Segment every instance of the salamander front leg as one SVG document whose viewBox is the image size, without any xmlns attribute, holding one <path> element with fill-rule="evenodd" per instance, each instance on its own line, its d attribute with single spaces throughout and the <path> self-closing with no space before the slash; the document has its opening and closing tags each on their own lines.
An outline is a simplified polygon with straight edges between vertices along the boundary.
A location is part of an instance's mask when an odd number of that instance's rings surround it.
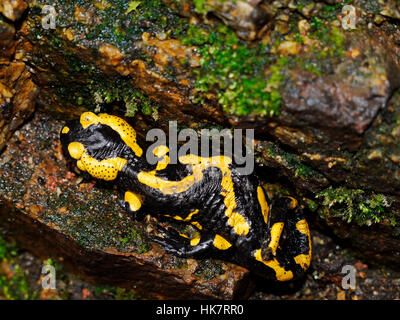
<svg viewBox="0 0 400 320">
<path fill-rule="evenodd" d="M 126 191 L 124 194 L 123 206 L 130 215 L 136 220 L 141 220 L 145 216 L 142 204 L 143 204 L 143 198 L 142 196 L 130 191 Z"/>
<path fill-rule="evenodd" d="M 171 228 L 167 229 L 159 226 L 157 228 L 162 237 L 156 237 L 158 236 L 151 237 L 151 240 L 161 245 L 166 252 L 173 254 L 180 257 L 185 257 L 202 258 L 208 256 L 213 250 L 213 237 L 196 234 L 192 239 L 188 237 Z"/>
</svg>

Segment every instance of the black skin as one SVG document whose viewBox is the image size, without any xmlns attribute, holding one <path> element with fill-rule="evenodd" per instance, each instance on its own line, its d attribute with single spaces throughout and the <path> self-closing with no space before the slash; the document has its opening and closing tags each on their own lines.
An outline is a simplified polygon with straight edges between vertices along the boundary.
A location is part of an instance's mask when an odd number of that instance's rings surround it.
<svg viewBox="0 0 400 320">
<path fill-rule="evenodd" d="M 83 144 L 88 154 L 99 161 L 116 157 L 127 159 L 127 164 L 112 183 L 117 185 L 118 189 L 124 193 L 128 190 L 143 196 L 143 204 L 137 212 L 131 212 L 126 202 L 125 209 L 136 219 L 140 219 L 147 214 L 160 218 L 166 215 L 186 218 L 190 212 L 199 209 L 198 213 L 192 216 L 191 222 L 198 222 L 202 227 L 200 231 L 201 241 L 196 245 L 192 246 L 189 239 L 181 236 L 175 229 L 169 228 L 157 227 L 161 237 L 151 237 L 153 241 L 159 244 L 168 252 L 180 257 L 204 258 L 213 257 L 232 262 L 247 268 L 257 275 L 267 279 L 276 280 L 276 274 L 274 270 L 254 258 L 253 252 L 261 248 L 264 262 L 275 258 L 284 269 L 293 273 L 293 280 L 304 276 L 305 270 L 294 262 L 294 257 L 309 252 L 309 236 L 296 230 L 296 223 L 305 219 L 301 209 L 297 204 L 293 209 L 292 200 L 286 196 L 275 200 L 271 203 L 264 192 L 270 208 L 268 223 L 264 222 L 260 204 L 257 198 L 257 187 L 261 185 L 256 175 L 241 175 L 234 164 L 228 165 L 231 172 L 238 212 L 245 217 L 250 229 L 247 235 L 238 235 L 227 222 L 228 218 L 225 214 L 225 206 L 221 183 L 222 175 L 220 169 L 216 167 L 210 167 L 203 171 L 204 178 L 185 192 L 167 195 L 158 190 L 141 183 L 137 177 L 139 172 L 155 170 L 156 165 L 151 165 L 146 161 L 145 152 L 141 157 L 137 157 L 121 138 L 119 134 L 110 127 L 102 124 L 94 124 L 84 129 L 78 120 L 65 124 L 69 129 L 68 133 L 61 133 L 60 137 L 64 153 L 69 160 L 68 145 L 72 142 L 79 142 Z M 157 172 L 157 176 L 170 180 L 178 181 L 191 174 L 191 166 L 179 163 L 174 165 L 170 164 L 163 170 Z M 268 247 L 271 236 L 271 227 L 278 222 L 284 222 L 284 227 L 275 256 Z M 228 250 L 221 250 L 215 247 L 213 243 L 216 234 L 223 237 L 233 245 Z"/>
</svg>

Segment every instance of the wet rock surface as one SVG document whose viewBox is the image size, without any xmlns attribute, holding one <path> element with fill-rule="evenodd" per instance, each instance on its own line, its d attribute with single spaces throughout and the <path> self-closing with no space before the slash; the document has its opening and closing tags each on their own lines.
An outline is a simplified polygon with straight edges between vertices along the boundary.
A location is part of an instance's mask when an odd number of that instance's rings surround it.
<svg viewBox="0 0 400 320">
<path fill-rule="evenodd" d="M 24 0 L 2 0 L 0 4 L 0 12 L 8 19 L 12 21 L 15 21 L 21 18 L 25 10 L 27 9 L 28 5 Z"/>
<path fill-rule="evenodd" d="M 1 152 L 14 131 L 33 113 L 39 89 L 32 79 L 31 69 L 23 62 L 15 59 L 15 52 L 18 40 L 16 34 L 16 28 L 14 24 L 8 21 L 14 22 L 20 19 L 28 4 L 21 0 L 5 0 L 0 3 L 0 101 L 0 152 Z"/>
<path fill-rule="evenodd" d="M 217 16 L 224 21 L 224 23 L 235 29 L 239 37 L 249 40 L 254 40 L 262 31 L 270 21 L 272 11 L 270 7 L 261 0 L 231 1 L 225 1 L 208 0 L 204 1 L 195 2 L 188 1 L 181 8 L 180 14 L 184 16 L 192 17 L 198 14 L 205 16 L 209 14 Z"/>
<path fill-rule="evenodd" d="M 16 31 L 14 26 L 6 21 L 5 20 L 4 18 L 0 16 L 0 49 L 1 47 L 0 56 L 1 60 L 7 60 L 11 58 L 14 53 L 16 45 L 16 42 L 14 38 Z"/>
<path fill-rule="evenodd" d="M 32 76 L 24 62 L 0 62 L 0 151 L 4 148 L 8 140 L 12 134 L 25 120 L 31 116 L 34 110 L 36 98 L 40 90 L 32 80 Z"/>
</svg>

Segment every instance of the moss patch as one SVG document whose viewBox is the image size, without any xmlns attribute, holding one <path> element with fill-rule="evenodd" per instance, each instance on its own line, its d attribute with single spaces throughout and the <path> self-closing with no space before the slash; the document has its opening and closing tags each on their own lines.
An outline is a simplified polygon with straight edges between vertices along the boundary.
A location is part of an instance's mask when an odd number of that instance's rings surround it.
<svg viewBox="0 0 400 320">
<path fill-rule="evenodd" d="M 329 188 L 317 194 L 316 198 L 322 199 L 322 204 L 326 207 L 318 212 L 324 217 L 340 217 L 348 223 L 353 221 L 360 225 L 370 225 L 374 223 L 380 223 L 386 220 L 393 226 L 395 226 L 399 223 L 398 218 L 390 209 L 391 205 L 387 197 L 382 194 L 368 193 L 359 189 L 348 189 L 345 187 L 336 188 L 330 187 Z"/>
<path fill-rule="evenodd" d="M 269 157 L 276 159 L 276 161 L 283 164 L 287 168 L 294 172 L 295 177 L 298 178 L 307 179 L 312 177 L 316 177 L 320 179 L 324 179 L 322 175 L 312 168 L 308 166 L 301 161 L 299 156 L 290 153 L 285 151 L 277 146 L 276 144 L 272 143 L 268 143 L 266 146 L 265 151 Z"/>
<path fill-rule="evenodd" d="M 268 53 L 268 45 L 260 43 L 252 47 L 237 37 L 234 31 L 220 23 L 217 27 L 210 28 L 205 26 L 202 27 L 191 25 L 182 40 L 183 45 L 198 45 L 198 52 L 201 56 L 201 68 L 193 70 L 196 77 L 195 89 L 203 94 L 193 102 L 204 102 L 206 93 L 213 92 L 217 94 L 218 100 L 225 112 L 237 115 L 243 115 L 252 114 L 273 116 L 279 113 L 281 98 L 279 91 L 284 76 L 283 68 L 287 63 L 287 58 L 274 56 Z"/>
<path fill-rule="evenodd" d="M 27 275 L 25 271 L 15 262 L 15 258 L 18 256 L 19 252 L 15 245 L 7 242 L 0 236 L 0 296 L 8 300 L 34 299 L 37 295 L 32 290 L 28 284 Z"/>
</svg>

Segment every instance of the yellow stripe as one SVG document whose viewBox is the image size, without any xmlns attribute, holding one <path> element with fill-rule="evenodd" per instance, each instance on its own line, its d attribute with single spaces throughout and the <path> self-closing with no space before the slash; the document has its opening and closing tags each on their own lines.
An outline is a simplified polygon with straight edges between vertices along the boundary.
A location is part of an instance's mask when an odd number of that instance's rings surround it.
<svg viewBox="0 0 400 320">
<path fill-rule="evenodd" d="M 201 224 L 195 221 L 190 223 L 192 224 L 192 225 L 196 227 L 200 230 L 202 230 L 202 226 L 200 225 Z"/>
<path fill-rule="evenodd" d="M 168 165 L 170 161 L 170 159 L 168 155 L 166 154 L 169 152 L 169 148 L 167 146 L 161 145 L 162 146 L 157 146 L 153 151 L 153 153 L 156 157 L 161 158 L 160 161 L 158 161 L 155 171 L 160 171 L 166 168 Z M 151 172 L 155 174 L 155 172 L 153 171 Z"/>
<path fill-rule="evenodd" d="M 308 224 L 305 219 L 301 220 L 296 223 L 296 229 L 300 232 L 308 236 L 309 236 L 310 232 L 309 229 Z"/>
<path fill-rule="evenodd" d="M 276 251 L 279 245 L 280 237 L 282 233 L 284 225 L 283 221 L 278 223 L 275 223 L 271 228 L 271 232 L 270 230 L 271 235 L 271 239 L 269 244 L 267 246 L 271 248 L 274 255 L 276 254 Z"/>
<path fill-rule="evenodd" d="M 172 181 L 164 180 L 163 178 L 157 177 L 151 172 L 143 172 L 143 171 L 138 174 L 138 180 L 142 183 L 150 187 L 160 190 L 163 194 L 167 195 L 185 192 L 197 182 L 202 181 L 197 176 L 191 175 L 186 177 L 180 181 Z"/>
<path fill-rule="evenodd" d="M 292 279 L 293 275 L 292 271 L 287 271 L 283 268 L 280 266 L 279 262 L 275 258 L 272 260 L 267 261 L 263 261 L 261 253 L 261 249 L 257 249 L 253 256 L 257 259 L 256 260 L 261 262 L 267 266 L 273 269 L 275 272 L 276 279 L 279 281 L 287 281 Z"/>
<path fill-rule="evenodd" d="M 195 210 L 190 213 L 189 214 L 186 218 L 183 218 L 179 216 L 174 216 L 173 218 L 177 220 L 179 220 L 187 222 L 191 220 L 192 216 L 198 213 L 200 211 L 197 209 Z"/>
<path fill-rule="evenodd" d="M 186 235 L 180 232 L 178 232 L 180 236 L 188 239 L 189 237 Z"/>
<path fill-rule="evenodd" d="M 301 254 L 295 257 L 294 258 L 295 262 L 301 266 L 303 270 L 308 270 L 306 269 L 310 266 L 312 253 L 312 248 L 311 237 L 309 227 L 307 222 L 304 219 L 297 222 L 296 225 L 297 230 L 308 237 L 309 245 L 309 250 L 308 254 Z"/>
<path fill-rule="evenodd" d="M 265 223 L 267 224 L 268 222 L 269 206 L 266 200 L 264 192 L 261 186 L 258 186 L 257 189 L 257 195 L 258 201 L 261 207 L 261 209 L 264 219 Z"/>
<path fill-rule="evenodd" d="M 119 171 L 123 169 L 127 162 L 127 160 L 119 157 L 114 158 L 106 159 L 99 161 L 92 157 L 87 153 L 85 148 L 83 144 L 78 142 L 71 142 L 68 146 L 68 151 L 71 157 L 77 160 L 77 164 L 78 168 L 82 171 L 86 171 L 95 178 L 104 180 L 108 181 L 115 180 L 117 176 Z"/>
</svg>

